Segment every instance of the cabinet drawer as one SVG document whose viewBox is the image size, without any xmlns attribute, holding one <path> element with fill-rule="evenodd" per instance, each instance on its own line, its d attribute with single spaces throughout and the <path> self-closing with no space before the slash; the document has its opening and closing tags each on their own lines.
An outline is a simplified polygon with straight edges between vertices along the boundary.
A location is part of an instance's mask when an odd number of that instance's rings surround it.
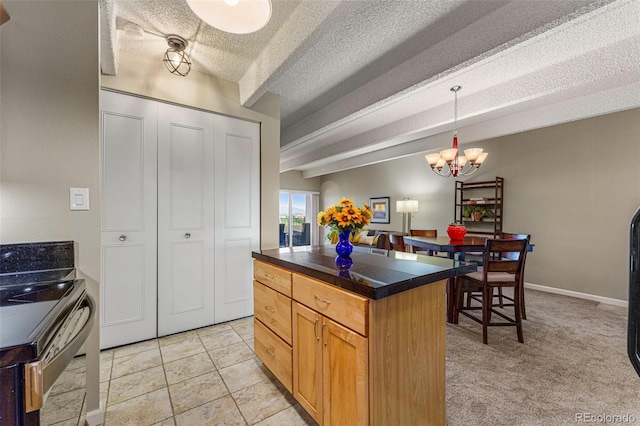
<svg viewBox="0 0 640 426">
<path fill-rule="evenodd" d="M 292 344 L 291 309 L 291 299 L 288 297 L 254 280 L 254 316 L 258 319 L 290 345 Z"/>
<path fill-rule="evenodd" d="M 368 299 L 363 297 L 298 274 L 293 274 L 293 298 L 297 301 L 326 316 L 340 323 L 354 331 L 366 337 L 368 326 Z"/>
<path fill-rule="evenodd" d="M 254 346 L 255 352 L 258 357 L 265 365 L 278 379 L 285 387 L 289 392 L 293 392 L 292 365 L 292 347 L 282 340 L 257 319 L 254 318 Z"/>
<path fill-rule="evenodd" d="M 284 269 L 273 266 L 256 260 L 254 263 L 254 279 L 291 298 L 291 279 L 292 273 Z"/>
</svg>

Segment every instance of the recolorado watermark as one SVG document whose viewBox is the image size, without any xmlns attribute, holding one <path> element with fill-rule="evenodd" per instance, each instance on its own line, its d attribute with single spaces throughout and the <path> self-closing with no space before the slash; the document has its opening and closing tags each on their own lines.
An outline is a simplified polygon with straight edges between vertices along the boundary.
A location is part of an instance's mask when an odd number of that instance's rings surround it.
<svg viewBox="0 0 640 426">
<path fill-rule="evenodd" d="M 618 414 L 596 413 L 582 412 L 584 413 L 576 413 L 574 419 L 576 423 L 601 423 L 605 424 L 616 423 L 635 423 L 637 419 L 633 414 Z"/>
</svg>

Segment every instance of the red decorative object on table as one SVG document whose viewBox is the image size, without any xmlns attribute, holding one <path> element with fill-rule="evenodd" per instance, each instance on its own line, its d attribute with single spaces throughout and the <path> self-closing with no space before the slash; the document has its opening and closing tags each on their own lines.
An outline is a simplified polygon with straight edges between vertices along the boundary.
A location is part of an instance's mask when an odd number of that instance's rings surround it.
<svg viewBox="0 0 640 426">
<path fill-rule="evenodd" d="M 452 241 L 459 241 L 463 240 L 464 236 L 466 235 L 467 231 L 466 227 L 460 224 L 450 224 L 447 229 L 447 233 Z"/>
</svg>

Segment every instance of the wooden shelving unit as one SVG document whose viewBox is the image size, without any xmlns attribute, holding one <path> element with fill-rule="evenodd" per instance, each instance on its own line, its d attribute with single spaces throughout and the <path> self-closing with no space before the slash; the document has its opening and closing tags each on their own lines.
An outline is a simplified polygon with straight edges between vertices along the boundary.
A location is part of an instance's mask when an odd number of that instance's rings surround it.
<svg viewBox="0 0 640 426">
<path fill-rule="evenodd" d="M 504 209 L 504 179 L 500 177 L 496 177 L 494 181 L 468 182 L 456 181 L 454 212 L 454 220 L 463 224 L 467 229 L 467 235 L 475 235 L 496 237 L 502 232 L 502 228 Z M 463 217 L 464 208 L 474 204 L 483 206 L 491 213 L 491 217 L 483 217 L 481 221 L 475 221 L 471 218 Z"/>
</svg>

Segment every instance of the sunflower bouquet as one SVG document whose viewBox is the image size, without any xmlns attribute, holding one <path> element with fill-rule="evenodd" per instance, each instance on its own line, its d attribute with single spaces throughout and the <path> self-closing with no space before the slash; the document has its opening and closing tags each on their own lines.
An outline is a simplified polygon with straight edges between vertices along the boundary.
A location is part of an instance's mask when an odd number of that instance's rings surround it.
<svg viewBox="0 0 640 426">
<path fill-rule="evenodd" d="M 318 225 L 329 227 L 333 233 L 341 233 L 345 231 L 356 231 L 360 230 L 369 224 L 373 214 L 373 212 L 367 203 L 364 203 L 363 207 L 359 208 L 353 204 L 353 200 L 346 198 L 342 198 L 338 204 L 330 207 L 318 214 L 317 219 Z"/>
</svg>

